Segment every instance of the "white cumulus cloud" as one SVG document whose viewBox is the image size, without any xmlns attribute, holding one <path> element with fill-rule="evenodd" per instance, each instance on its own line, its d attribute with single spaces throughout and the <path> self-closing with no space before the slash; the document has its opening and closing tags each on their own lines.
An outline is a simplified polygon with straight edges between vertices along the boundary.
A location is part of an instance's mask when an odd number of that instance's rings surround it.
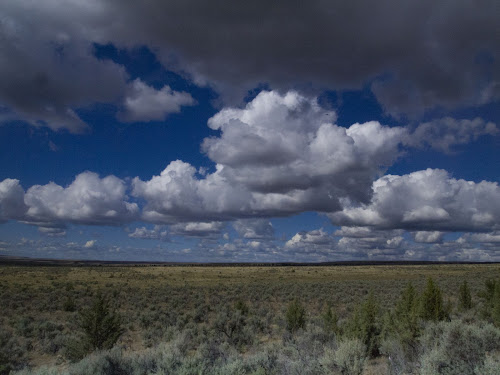
<svg viewBox="0 0 500 375">
<path fill-rule="evenodd" d="M 167 85 L 159 90 L 147 85 L 138 78 L 130 84 L 124 101 L 125 111 L 119 115 L 120 119 L 127 122 L 142 121 L 164 120 L 167 115 L 171 113 L 179 113 L 182 106 L 191 106 L 196 103 L 189 93 L 174 91 Z"/>
<path fill-rule="evenodd" d="M 270 239 L 274 237 L 275 231 L 270 221 L 266 219 L 245 219 L 241 220 L 238 220 L 233 223 L 234 230 L 236 230 L 240 237 L 247 239 Z"/>
<path fill-rule="evenodd" d="M 26 212 L 28 208 L 24 201 L 24 190 L 20 185 L 18 180 L 14 179 L 6 179 L 0 182 L 0 223 L 9 219 L 18 219 L 23 217 Z"/>
<path fill-rule="evenodd" d="M 387 175 L 382 177 L 373 183 L 373 196 L 369 204 L 356 204 L 345 202 L 346 206 L 341 212 L 333 213 L 329 215 L 334 224 L 354 226 L 371 226 L 376 228 L 391 229 L 396 228 L 423 231 L 490 231 L 498 228 L 500 221 L 500 188 L 498 183 L 485 181 L 475 182 L 451 178 L 447 171 L 436 169 L 428 169 L 401 176 Z M 425 235 L 419 235 L 422 239 Z"/>
<path fill-rule="evenodd" d="M 207 237 L 219 237 L 225 225 L 223 222 L 211 221 L 213 222 L 196 222 L 178 223 L 170 226 L 171 233 L 175 235 L 179 235 L 189 237 L 198 237 L 202 238 Z"/>
<path fill-rule="evenodd" d="M 25 203 L 29 208 L 25 217 L 25 221 L 41 226 L 51 227 L 56 223 L 68 223 L 94 225 L 115 225 L 131 221 L 137 217 L 139 209 L 136 203 L 127 202 L 126 185 L 124 181 L 114 176 L 108 176 L 101 179 L 96 173 L 85 172 L 78 175 L 69 186 L 63 187 L 52 182 L 45 185 L 35 185 L 28 189 L 25 195 Z"/>
<path fill-rule="evenodd" d="M 148 229 L 145 227 L 138 227 L 132 232 L 127 235 L 131 238 L 140 239 L 165 240 L 169 239 L 168 238 L 168 231 L 161 226 L 156 225 L 153 229 Z"/>
<path fill-rule="evenodd" d="M 97 240 L 91 240 L 87 241 L 84 245 L 84 248 L 91 248 L 95 247 L 95 243 L 96 245 Z"/>
<path fill-rule="evenodd" d="M 346 197 L 367 202 L 371 195 L 371 181 L 399 157 L 399 147 L 406 134 L 405 128 L 383 126 L 377 122 L 355 124 L 347 129 L 334 124 L 335 115 L 319 106 L 314 98 L 307 98 L 293 91 L 282 95 L 273 91 L 261 93 L 243 109 L 229 108 L 222 110 L 208 121 L 210 128 L 222 130 L 220 137 L 206 138 L 201 147 L 216 164 L 216 171 L 199 178 L 195 167 L 179 160 L 171 162 L 160 174 L 145 182 L 136 177 L 133 181 L 133 194 L 146 200 L 143 219 L 157 223 L 174 223 L 178 221 L 221 220 L 256 217 L 284 216 L 306 211 L 332 212 L 341 209 L 339 199 Z"/>
</svg>

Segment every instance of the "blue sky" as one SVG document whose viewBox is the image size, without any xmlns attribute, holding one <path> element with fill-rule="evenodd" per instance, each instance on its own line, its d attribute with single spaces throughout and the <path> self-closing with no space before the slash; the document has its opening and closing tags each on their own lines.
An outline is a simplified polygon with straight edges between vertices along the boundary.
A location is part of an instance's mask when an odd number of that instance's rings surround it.
<svg viewBox="0 0 500 375">
<path fill-rule="evenodd" d="M 411 1 L 405 7 L 389 2 L 311 3 L 301 8 L 278 2 L 271 10 L 266 2 L 255 2 L 252 6 L 216 1 L 209 10 L 203 1 L 176 5 L 172 2 L 128 3 L 72 1 L 63 6 L 51 1 L 38 4 L 10 0 L 2 3 L 0 83 L 0 255 L 80 259 L 216 262 L 236 261 L 435 260 L 500 261 L 500 83 L 497 2 L 487 0 L 481 9 L 466 1 L 435 5 L 429 1 Z"/>
</svg>

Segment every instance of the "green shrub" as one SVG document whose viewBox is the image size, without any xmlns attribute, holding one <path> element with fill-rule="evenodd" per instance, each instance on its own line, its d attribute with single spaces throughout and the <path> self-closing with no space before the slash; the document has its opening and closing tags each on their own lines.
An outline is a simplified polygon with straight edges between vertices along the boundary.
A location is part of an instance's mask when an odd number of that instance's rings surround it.
<svg viewBox="0 0 500 375">
<path fill-rule="evenodd" d="M 491 311 L 491 315 L 492 321 L 495 326 L 500 327 L 500 283 L 496 283 L 495 289 L 494 291 Z"/>
<path fill-rule="evenodd" d="M 485 360 L 483 364 L 475 368 L 475 374 L 480 375 L 498 375 L 500 367 L 500 356 L 487 355 Z"/>
<path fill-rule="evenodd" d="M 471 308 L 472 308 L 472 298 L 471 293 L 466 280 L 464 280 L 460 287 L 459 292 L 459 300 L 458 298 L 459 309 L 463 310 L 467 310 Z"/>
<path fill-rule="evenodd" d="M 67 349 L 68 357 L 73 360 L 79 359 L 89 352 L 96 350 L 111 349 L 123 333 L 122 322 L 120 315 L 111 309 L 109 300 L 99 292 L 94 298 L 90 307 L 80 312 L 78 323 L 79 327 L 82 331 L 83 337 L 74 341 L 69 343 Z"/>
<path fill-rule="evenodd" d="M 239 300 L 234 304 L 235 309 L 240 311 L 242 315 L 248 315 L 249 311 L 249 309 L 247 305 L 244 301 L 240 300 Z"/>
<path fill-rule="evenodd" d="M 476 368 L 484 363 L 487 353 L 500 350 L 500 330 L 489 324 L 481 326 L 472 324 L 468 325 L 461 321 L 455 320 L 450 322 L 430 323 L 426 328 L 421 338 L 421 344 L 423 351 L 421 358 L 421 374 L 435 374 L 452 375 L 456 374 L 465 375 L 474 375 Z"/>
<path fill-rule="evenodd" d="M 288 306 L 286 313 L 286 322 L 287 330 L 292 333 L 296 332 L 299 329 L 304 329 L 306 324 L 306 313 L 305 309 L 301 303 L 295 298 Z"/>
<path fill-rule="evenodd" d="M 387 357 L 388 361 L 390 374 L 412 374 L 414 369 L 419 361 L 420 351 L 419 353 L 420 346 L 418 341 L 408 341 L 396 335 L 387 338 L 382 341 L 380 347 L 380 352 Z"/>
<path fill-rule="evenodd" d="M 364 344 L 367 350 L 367 354 L 372 357 L 379 355 L 379 345 L 381 329 L 379 322 L 379 308 L 371 291 L 366 300 L 362 304 L 357 306 L 351 318 L 346 325 L 345 335 L 350 338 L 357 338 Z"/>
<path fill-rule="evenodd" d="M 63 310 L 67 312 L 74 312 L 76 309 L 76 305 L 74 300 L 70 295 L 64 302 L 63 306 Z"/>
<path fill-rule="evenodd" d="M 331 306 L 327 306 L 327 308 L 326 309 L 322 315 L 324 331 L 328 334 L 332 333 L 336 334 L 339 333 L 338 321 L 338 317 L 336 313 L 332 310 Z"/>
<path fill-rule="evenodd" d="M 339 371 L 343 375 L 361 375 L 363 371 L 366 359 L 367 359 L 366 352 L 366 348 L 362 341 L 358 339 L 347 339 L 340 342 L 337 348 L 334 352 L 327 350 L 322 360 L 322 364 L 328 372 L 326 373 L 331 373 L 334 371 Z"/>
<path fill-rule="evenodd" d="M 426 287 L 421 296 L 420 301 L 420 317 L 425 320 L 436 321 L 440 321 L 446 319 L 448 315 L 445 307 L 443 301 L 442 293 L 440 289 L 434 282 L 432 278 L 429 278 L 427 281 Z"/>
<path fill-rule="evenodd" d="M 227 340 L 232 345 L 240 349 L 244 346 L 253 343 L 253 335 L 247 326 L 247 317 L 238 309 L 225 308 L 217 314 L 214 323 L 215 330 L 221 334 L 223 339 Z"/>
<path fill-rule="evenodd" d="M 418 313 L 419 305 L 418 296 L 411 282 L 410 282 L 402 293 L 397 303 L 394 311 L 395 329 L 397 333 L 403 340 L 410 341 L 418 337 L 420 330 L 420 326 L 418 320 Z"/>
</svg>

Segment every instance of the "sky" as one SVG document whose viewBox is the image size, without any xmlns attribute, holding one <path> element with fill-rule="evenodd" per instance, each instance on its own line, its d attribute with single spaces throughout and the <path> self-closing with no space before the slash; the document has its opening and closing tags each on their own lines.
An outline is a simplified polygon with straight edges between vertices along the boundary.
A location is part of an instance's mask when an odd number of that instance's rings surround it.
<svg viewBox="0 0 500 375">
<path fill-rule="evenodd" d="M 500 30 L 498 26 L 499 2 L 495 0 L 416 1 L 260 1 L 245 2 L 185 0 L 181 1 L 3 0 L 0 5 L 0 255 L 66 259 L 201 262 L 314 262 L 358 260 L 500 261 Z"/>
</svg>

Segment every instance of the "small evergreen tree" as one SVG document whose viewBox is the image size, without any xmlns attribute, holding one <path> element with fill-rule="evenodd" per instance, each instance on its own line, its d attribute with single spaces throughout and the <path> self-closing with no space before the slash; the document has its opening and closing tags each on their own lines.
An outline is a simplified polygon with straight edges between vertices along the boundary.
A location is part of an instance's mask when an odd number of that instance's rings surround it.
<svg viewBox="0 0 500 375">
<path fill-rule="evenodd" d="M 494 315 L 496 309 L 498 316 L 500 313 L 500 302 L 495 302 L 500 299 L 500 291 L 498 291 L 500 288 L 500 283 L 499 283 L 492 279 L 485 280 L 485 289 L 479 293 L 479 297 L 483 300 L 482 314 L 485 319 L 490 319 L 494 322 L 495 320 Z M 500 324 L 500 315 L 498 319 Z M 495 304 L 497 306 L 495 309 Z"/>
<path fill-rule="evenodd" d="M 99 292 L 90 307 L 80 313 L 80 318 L 79 325 L 85 335 L 85 339 L 83 343 L 90 351 L 97 350 L 108 349 L 112 348 L 124 331 L 122 327 L 121 317 L 116 312 L 112 311 L 108 300 Z"/>
<path fill-rule="evenodd" d="M 289 305 L 287 309 L 286 316 L 287 330 L 292 333 L 296 332 L 299 328 L 305 328 L 306 322 L 306 314 L 305 309 L 296 298 Z"/>
<path fill-rule="evenodd" d="M 76 305 L 74 299 L 70 296 L 68 296 L 63 305 L 63 310 L 67 312 L 74 312 L 76 309 Z"/>
<path fill-rule="evenodd" d="M 429 278 L 425 289 L 422 294 L 421 298 L 420 311 L 420 317 L 425 320 L 436 321 L 440 321 L 446 319 L 447 315 L 446 309 L 443 302 L 442 292 L 438 286 L 436 286 L 432 278 Z"/>
<path fill-rule="evenodd" d="M 234 304 L 235 309 L 240 311 L 242 315 L 248 315 L 249 311 L 249 309 L 245 302 L 241 300 L 237 300 L 239 301 L 236 301 L 235 306 Z"/>
<path fill-rule="evenodd" d="M 495 291 L 496 284 L 497 284 L 495 280 L 491 279 L 489 279 L 485 281 L 485 290 L 479 293 L 479 296 L 486 302 L 484 303 L 490 306 L 488 307 L 492 307 L 493 299 Z"/>
<path fill-rule="evenodd" d="M 500 327 L 500 283 L 496 283 L 492 299 L 491 307 L 492 305 L 491 312 L 491 317 L 494 325 L 498 327 Z"/>
<path fill-rule="evenodd" d="M 356 308 L 352 317 L 348 323 L 345 332 L 347 337 L 360 339 L 366 347 L 368 356 L 374 357 L 379 354 L 379 345 L 381 330 L 379 322 L 379 308 L 371 291 L 368 298 L 360 305 Z"/>
<path fill-rule="evenodd" d="M 462 310 L 467 310 L 471 308 L 472 308 L 472 297 L 466 280 L 464 280 L 464 281 L 461 285 L 459 291 L 459 308 Z"/>
<path fill-rule="evenodd" d="M 339 331 L 338 322 L 338 318 L 337 314 L 333 311 L 330 305 L 328 305 L 326 309 L 322 315 L 325 332 L 329 334 L 333 333 L 337 334 Z"/>
<path fill-rule="evenodd" d="M 418 322 L 418 297 L 415 289 L 412 283 L 410 282 L 401 294 L 400 298 L 395 307 L 394 316 L 396 329 L 403 340 L 412 340 L 418 337 L 420 332 L 420 328 Z"/>
</svg>

